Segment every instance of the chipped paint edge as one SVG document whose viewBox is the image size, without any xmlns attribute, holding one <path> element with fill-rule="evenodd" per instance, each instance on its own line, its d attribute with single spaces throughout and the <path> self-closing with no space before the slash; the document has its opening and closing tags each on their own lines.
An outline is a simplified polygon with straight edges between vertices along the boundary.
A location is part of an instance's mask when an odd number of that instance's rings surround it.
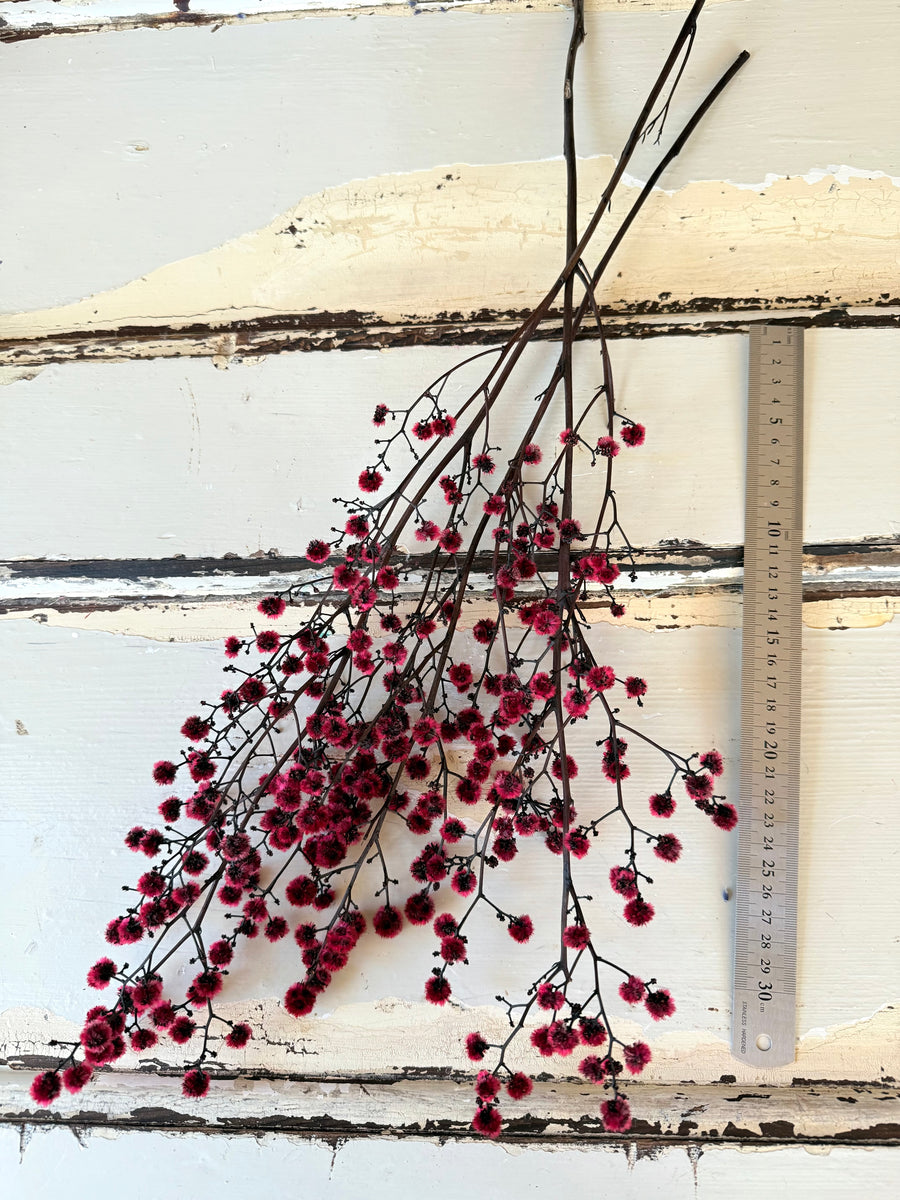
<svg viewBox="0 0 900 1200">
<path fill-rule="evenodd" d="M 303 1136 L 452 1138 L 471 1137 L 471 1083 L 426 1080 L 305 1082 L 238 1078 L 217 1081 L 211 1094 L 199 1104 L 186 1104 L 168 1079 L 118 1074 L 113 1087 L 93 1085 L 93 1095 L 50 1115 L 35 1109 L 27 1090 L 30 1079 L 3 1070 L 0 1074 L 0 1124 L 69 1125 L 81 1130 L 164 1129 L 211 1135 L 257 1135 L 266 1131 L 288 1131 Z M 599 1094 L 579 1085 L 538 1083 L 527 1103 L 505 1110 L 504 1142 L 553 1141 L 575 1137 L 588 1142 L 738 1143 L 748 1145 L 823 1144 L 900 1145 L 900 1098 L 895 1088 L 863 1083 L 749 1091 L 741 1087 L 681 1085 L 670 1087 L 636 1084 L 628 1087 L 636 1119 L 626 1138 L 604 1133 L 599 1117 Z"/>
<path fill-rule="evenodd" d="M 265 226 L 203 252 L 161 266 L 138 279 L 73 303 L 29 312 L 0 314 L 0 337 L 20 354 L 4 361 L 25 364 L 34 342 L 141 337 L 206 336 L 221 325 L 220 337 L 237 337 L 238 328 L 299 326 L 321 340 L 380 327 L 479 325 L 486 306 L 490 318 L 514 319 L 522 308 L 537 302 L 556 268 L 561 227 L 546 228 L 546 212 L 557 211 L 562 166 L 555 159 L 474 166 L 465 163 L 354 181 L 308 195 Z M 783 309 L 897 308 L 900 300 L 884 277 L 889 258 L 883 247 L 900 229 L 900 190 L 885 173 L 838 167 L 834 173 L 779 178 L 750 201 L 744 187 L 717 181 L 691 182 L 671 193 L 655 189 L 642 223 L 646 241 L 672 245 L 673 261 L 662 293 L 652 254 L 631 263 L 623 250 L 628 283 L 611 282 L 600 300 L 619 316 L 693 315 Z M 816 202 L 826 206 L 819 218 L 835 223 L 841 242 L 832 246 L 835 263 L 847 266 L 838 283 L 823 268 L 814 239 L 803 239 L 787 216 Z M 588 208 L 614 165 L 608 155 L 581 160 L 581 200 Z M 417 278 L 428 278 L 438 256 L 444 265 L 444 295 L 422 288 L 414 295 L 397 263 L 417 263 Z M 530 233 L 528 252 L 514 286 L 503 270 L 511 247 L 519 251 L 523 230 Z M 517 189 L 521 229 L 509 230 L 504 200 L 511 187 Z M 446 242 L 465 228 L 468 246 L 465 254 L 446 257 Z M 708 251 L 730 238 L 737 253 L 727 266 Z M 746 277 L 746 297 L 734 283 L 734 270 Z M 627 205 L 637 185 L 625 189 L 616 205 Z M 709 220 L 680 223 L 702 210 Z M 782 295 L 788 276 L 798 294 Z M 350 293 L 359 310 L 342 311 Z M 301 272 L 291 252 L 303 247 Z M 377 236 L 366 234 L 378 212 Z M 219 352 L 226 361 L 238 343 Z"/>
<path fill-rule="evenodd" d="M 440 16 L 461 13 L 472 15 L 488 14 L 508 16 L 571 11 L 571 0 L 410 0 L 406 4 L 393 0 L 347 0 L 323 4 L 318 0 L 264 0 L 264 7 L 252 13 L 241 11 L 240 0 L 230 5 L 221 0 L 182 10 L 165 0 L 148 0 L 134 13 L 122 15 L 103 12 L 103 1 L 59 4 L 59 0 L 0 0 L 0 41 L 9 43 L 57 35 L 81 35 L 143 28 L 172 29 L 205 26 L 242 25 L 309 19 Z M 629 14 L 687 12 L 693 0 L 585 0 L 586 12 L 613 12 Z M 709 7 L 727 3 L 744 3 L 748 0 L 706 0 Z"/>
</svg>

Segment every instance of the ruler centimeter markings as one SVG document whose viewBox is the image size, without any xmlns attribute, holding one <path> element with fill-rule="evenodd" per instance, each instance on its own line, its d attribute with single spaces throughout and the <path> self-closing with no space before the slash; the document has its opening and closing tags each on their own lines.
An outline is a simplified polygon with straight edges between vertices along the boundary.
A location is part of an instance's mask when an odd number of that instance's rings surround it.
<svg viewBox="0 0 900 1200">
<path fill-rule="evenodd" d="M 757 1067 L 777 1067 L 795 1061 L 796 1026 L 797 892 L 802 616 L 802 446 L 803 352 L 802 329 L 764 324 L 750 328 L 741 698 L 741 755 L 732 1036 L 732 1055 L 741 1062 Z"/>
</svg>

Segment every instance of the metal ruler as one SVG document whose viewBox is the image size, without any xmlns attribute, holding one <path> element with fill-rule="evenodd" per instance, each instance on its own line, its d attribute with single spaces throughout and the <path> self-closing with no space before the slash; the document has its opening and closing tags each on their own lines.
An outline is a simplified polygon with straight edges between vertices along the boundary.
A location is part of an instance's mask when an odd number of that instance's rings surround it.
<svg viewBox="0 0 900 1200">
<path fill-rule="evenodd" d="M 755 1067 L 774 1067 L 795 1061 L 795 1017 L 801 682 L 802 580 L 802 432 L 803 360 L 802 329 L 764 324 L 750 328 L 750 348 L 743 612 L 741 715 L 741 757 L 732 1040 L 733 1057 Z"/>
</svg>

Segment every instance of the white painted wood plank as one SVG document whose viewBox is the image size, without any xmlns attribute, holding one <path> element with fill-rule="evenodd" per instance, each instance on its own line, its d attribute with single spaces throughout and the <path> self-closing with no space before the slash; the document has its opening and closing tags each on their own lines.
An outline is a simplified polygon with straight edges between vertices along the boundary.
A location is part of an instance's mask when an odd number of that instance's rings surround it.
<svg viewBox="0 0 900 1200">
<path fill-rule="evenodd" d="M 362 1139 L 309 1142 L 297 1136 L 273 1135 L 205 1141 L 202 1134 L 150 1132 L 82 1133 L 76 1139 L 68 1129 L 28 1129 L 21 1139 L 17 1130 L 0 1130 L 0 1163 L 9 1187 L 8 1200 L 27 1200 L 56 1194 L 62 1179 L 70 1200 L 104 1200 L 125 1185 L 132 1200 L 157 1200 L 161 1196 L 189 1195 L 196 1200 L 256 1200 L 262 1186 L 278 1194 L 301 1193 L 325 1200 L 393 1200 L 426 1192 L 437 1200 L 458 1200 L 462 1192 L 473 1200 L 593 1193 L 599 1185 L 624 1200 L 664 1197 L 669 1200 L 752 1200 L 781 1192 L 824 1200 L 845 1200 L 849 1193 L 885 1200 L 893 1196 L 897 1153 L 893 1148 L 872 1149 L 775 1147 L 768 1152 L 751 1154 L 729 1147 L 659 1149 L 651 1154 L 638 1154 L 629 1144 L 585 1150 L 577 1145 L 515 1147 L 503 1145 Z"/>
<path fill-rule="evenodd" d="M 337 522 L 332 496 L 355 496 L 357 475 L 372 454 L 374 404 L 402 405 L 468 352 L 457 348 L 414 348 L 358 354 L 298 353 L 214 370 L 206 360 L 162 360 L 49 366 L 31 379 L 18 378 L 0 391 L 6 433 L 0 448 L 0 509 L 13 515 L 0 533 L 0 559 L 249 555 L 275 547 L 282 555 L 303 555 L 308 540 Z M 633 545 L 651 546 L 672 538 L 722 546 L 742 543 L 744 426 L 747 339 L 739 334 L 710 339 L 678 338 L 615 342 L 611 351 L 621 409 L 648 426 L 647 443 L 616 459 L 616 484 L 623 521 Z M 807 334 L 805 539 L 809 544 L 897 534 L 900 527 L 900 487 L 896 470 L 900 416 L 894 402 L 900 347 L 893 331 L 831 331 Z M 503 404 L 503 430 L 518 429 L 522 413 L 542 387 L 559 351 L 547 342 L 529 350 Z M 584 342 L 575 355 L 584 388 L 600 376 L 598 346 Z M 580 470 L 581 503 L 588 509 L 596 476 Z M 554 440 L 562 424 L 561 412 L 548 417 L 544 439 Z M 452 398 L 463 397 L 463 380 L 474 384 L 476 363 L 453 389 Z"/>
<path fill-rule="evenodd" d="M 470 1135 L 473 1103 L 471 1080 L 412 1078 L 328 1081 L 218 1077 L 201 1104 L 175 1093 L 172 1076 L 133 1072 L 102 1073 L 91 1083 L 90 1108 L 86 1110 L 84 1093 L 76 1098 L 64 1093 L 51 1112 L 37 1108 L 29 1094 L 32 1073 L 0 1067 L 0 1122 L 38 1125 L 57 1121 L 97 1135 L 134 1125 L 173 1129 L 186 1126 L 201 1134 L 292 1132 L 310 1137 L 336 1135 L 437 1137 L 452 1142 Z M 638 1116 L 627 1138 L 640 1153 L 667 1143 L 695 1143 L 698 1150 L 718 1141 L 770 1148 L 773 1141 L 796 1143 L 853 1141 L 864 1146 L 898 1141 L 900 1103 L 895 1086 L 878 1084 L 816 1084 L 752 1090 L 736 1084 L 662 1086 L 636 1082 L 631 1089 Z M 526 1103 L 504 1105 L 505 1137 L 521 1145 L 578 1137 L 594 1148 L 622 1140 L 605 1132 L 598 1120 L 598 1092 L 583 1082 L 538 1081 Z"/>
<path fill-rule="evenodd" d="M 892 732 L 898 697 L 898 625 L 873 630 L 805 631 L 798 1026 L 801 1042 L 796 1065 L 758 1074 L 732 1061 L 728 1048 L 734 835 L 722 835 L 685 805 L 676 831 L 686 845 L 683 863 L 656 874 L 657 917 L 645 930 L 631 931 L 608 903 L 604 880 L 620 849 L 614 830 L 598 842 L 584 868 L 610 958 L 627 960 L 671 986 L 679 1010 L 663 1027 L 616 1009 L 620 1036 L 644 1036 L 652 1045 L 651 1082 L 714 1081 L 728 1073 L 742 1082 L 790 1083 L 794 1079 L 876 1079 L 899 1074 L 896 997 L 900 988 L 892 915 L 896 907 L 896 843 L 890 810 L 900 760 Z M 10 621 L 0 626 L 7 681 L 3 699 L 2 866 L 7 912 L 2 924 L 4 983 L 3 1045 L 12 1057 L 47 1054 L 49 1037 L 69 1037 L 91 998 L 83 984 L 85 968 L 104 950 L 100 931 L 123 903 L 119 886 L 133 879 L 136 861 L 120 842 L 123 831 L 148 817 L 158 799 L 148 766 L 179 744 L 177 726 L 198 701 L 221 690 L 221 645 L 153 643 L 139 637 L 73 631 Z M 461 1038 L 475 1026 L 499 1035 L 506 1021 L 492 998 L 524 988 L 553 952 L 544 912 L 557 912 L 556 863 L 543 850 L 527 846 L 512 867 L 497 871 L 498 899 L 519 909 L 527 876 L 527 904 L 538 930 L 531 944 L 511 951 L 507 934 L 486 920 L 473 943 L 473 965 L 455 973 L 455 1003 L 442 1012 L 420 1002 L 433 942 L 428 931 L 409 930 L 395 946 L 370 938 L 326 996 L 321 1013 L 299 1022 L 285 1015 L 278 1000 L 296 972 L 292 948 L 253 944 L 229 980 L 226 1014 L 248 1016 L 259 1034 L 241 1053 L 223 1050 L 222 1065 L 319 1075 L 389 1074 L 408 1067 L 467 1068 Z M 716 744 L 728 758 L 725 790 L 736 790 L 739 636 L 737 630 L 697 628 L 654 635 L 635 630 L 592 631 L 619 674 L 640 668 L 652 689 L 638 718 L 652 735 L 684 751 Z M 584 764 L 584 805 L 602 804 L 604 783 L 597 780 L 591 757 L 575 747 Z M 651 792 L 659 781 L 635 760 L 634 788 Z M 541 1071 L 548 1065 L 522 1048 L 520 1062 Z M 396 838 L 397 877 L 406 875 L 400 837 Z M 161 1061 L 181 1061 L 161 1046 Z M 570 1064 L 550 1063 L 566 1076 Z"/>
<path fill-rule="evenodd" d="M 561 144 L 558 90 L 570 23 L 568 11 L 511 15 L 445 13 L 414 20 L 294 21 L 205 29 L 122 31 L 118 36 L 46 37 L 16 45 L 3 79 L 4 155 L 19 166 L 0 194 L 4 225 L 17 232 L 0 272 L 0 310 L 32 310 L 63 304 L 133 280 L 168 262 L 196 254 L 263 226 L 306 196 L 349 181 L 452 164 L 521 162 L 559 156 Z M 738 50 L 746 46 L 754 57 L 665 181 L 671 189 L 696 179 L 758 184 L 771 174 L 796 176 L 834 163 L 900 177 L 900 159 L 892 121 L 895 98 L 892 68 L 900 37 L 893 0 L 870 0 L 861 14 L 836 0 L 757 0 L 716 5 L 705 16 L 680 111 L 685 113 Z M 682 13 L 594 13 L 579 71 L 579 148 L 582 155 L 618 154 L 635 111 L 666 53 Z M 631 171 L 644 179 L 656 152 L 648 146 Z"/>
</svg>

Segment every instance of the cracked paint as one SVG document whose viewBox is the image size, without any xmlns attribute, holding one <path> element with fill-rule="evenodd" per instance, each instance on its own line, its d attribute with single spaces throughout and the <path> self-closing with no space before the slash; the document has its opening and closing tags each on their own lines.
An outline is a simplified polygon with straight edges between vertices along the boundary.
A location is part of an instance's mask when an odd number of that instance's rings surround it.
<svg viewBox="0 0 900 1200">
<path fill-rule="evenodd" d="M 307 198 L 263 228 L 207 252 L 160 268 L 120 288 L 60 308 L 0 316 L 0 338 L 33 339 L 73 331 L 255 319 L 309 311 L 343 312 L 349 303 L 371 323 L 448 318 L 462 322 L 485 310 L 519 311 L 537 304 L 563 257 L 563 164 L 557 160 L 484 166 L 457 165 L 401 175 L 388 175 L 329 189 Z M 900 186 L 886 175 L 839 172 L 773 180 L 756 188 L 715 181 L 690 183 L 674 192 L 655 191 L 617 257 L 599 298 L 611 310 L 633 312 L 647 306 L 701 312 L 729 303 L 789 308 L 896 304 L 900 271 L 900 227 Z M 579 203 L 582 215 L 590 212 L 614 164 L 609 156 L 580 162 Z M 613 222 L 637 196 L 637 186 L 624 187 L 613 204 Z M 603 223 L 593 246 L 598 255 L 605 245 Z"/>
</svg>

